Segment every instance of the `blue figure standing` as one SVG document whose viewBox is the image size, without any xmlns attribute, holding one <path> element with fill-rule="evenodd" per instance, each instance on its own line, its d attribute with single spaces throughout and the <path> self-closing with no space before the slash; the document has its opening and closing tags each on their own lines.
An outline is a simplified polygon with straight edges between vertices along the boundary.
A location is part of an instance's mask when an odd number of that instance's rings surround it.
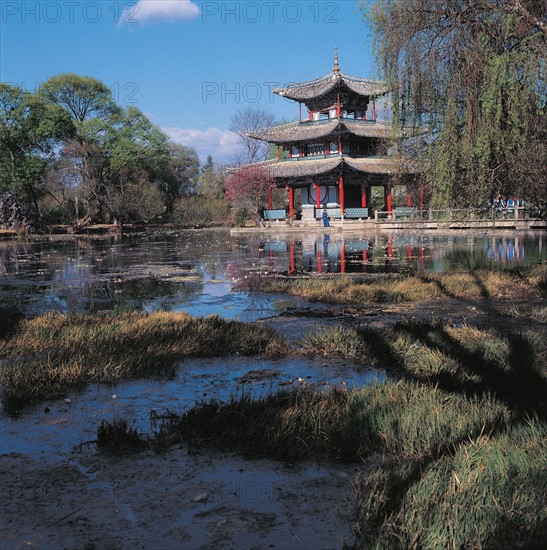
<svg viewBox="0 0 547 550">
<path fill-rule="evenodd" d="M 323 224 L 324 227 L 330 227 L 330 223 L 328 214 L 326 209 L 324 209 L 323 212 L 322 216 Z"/>
</svg>

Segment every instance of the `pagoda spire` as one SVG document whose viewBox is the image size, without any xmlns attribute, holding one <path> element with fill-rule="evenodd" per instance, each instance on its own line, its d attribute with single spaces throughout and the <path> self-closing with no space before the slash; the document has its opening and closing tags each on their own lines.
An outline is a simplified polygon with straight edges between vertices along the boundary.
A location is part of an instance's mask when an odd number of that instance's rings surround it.
<svg viewBox="0 0 547 550">
<path fill-rule="evenodd" d="M 338 52 L 337 48 L 335 48 L 334 55 L 334 62 L 333 73 L 337 75 L 338 74 L 340 73 L 339 63 Z"/>
</svg>

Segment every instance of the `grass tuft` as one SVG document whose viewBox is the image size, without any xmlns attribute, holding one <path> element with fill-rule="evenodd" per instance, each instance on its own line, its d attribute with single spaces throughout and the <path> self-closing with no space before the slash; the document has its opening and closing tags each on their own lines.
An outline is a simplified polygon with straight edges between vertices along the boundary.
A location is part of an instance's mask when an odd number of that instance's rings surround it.
<svg viewBox="0 0 547 550">
<path fill-rule="evenodd" d="M 373 277 L 326 277 L 254 278 L 250 283 L 253 289 L 265 292 L 286 293 L 329 304 L 401 303 L 447 297 L 452 298 L 489 298 L 501 296 L 508 297 L 541 296 L 547 295 L 547 263 L 518 270 L 494 271 L 481 270 L 456 273 L 433 273 L 422 276 L 412 275 L 377 275 Z"/>
<path fill-rule="evenodd" d="M 103 420 L 97 430 L 97 447 L 101 452 L 109 454 L 124 454 L 131 453 L 145 449 L 149 444 L 146 437 L 141 434 L 125 419 L 116 419 L 111 422 Z"/>
<path fill-rule="evenodd" d="M 2 401 L 5 409 L 13 410 L 28 404 L 65 395 L 68 391 L 81 389 L 90 383 L 112 384 L 121 380 L 173 372 L 176 361 L 185 357 L 210 357 L 235 355 L 283 355 L 289 351 L 283 339 L 272 330 L 251 324 L 223 320 L 216 316 L 193 318 L 189 315 L 162 312 L 150 314 L 132 312 L 120 314 L 104 313 L 96 315 L 69 315 L 49 313 L 31 320 L 20 321 L 12 332 L 0 340 L 0 383 L 3 387 Z"/>
</svg>

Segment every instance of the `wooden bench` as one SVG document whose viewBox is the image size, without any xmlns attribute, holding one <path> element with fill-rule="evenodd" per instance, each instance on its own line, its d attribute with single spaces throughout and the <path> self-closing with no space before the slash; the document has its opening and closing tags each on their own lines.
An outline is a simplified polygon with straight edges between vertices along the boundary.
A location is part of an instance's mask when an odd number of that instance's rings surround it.
<svg viewBox="0 0 547 550">
<path fill-rule="evenodd" d="M 264 209 L 263 212 L 263 219 L 266 220 L 282 220 L 286 219 L 286 210 L 284 209 Z"/>
<path fill-rule="evenodd" d="M 357 208 L 346 208 L 344 212 L 346 218 L 355 219 L 367 219 L 369 216 L 369 209 L 367 208 L 359 207 Z"/>
</svg>

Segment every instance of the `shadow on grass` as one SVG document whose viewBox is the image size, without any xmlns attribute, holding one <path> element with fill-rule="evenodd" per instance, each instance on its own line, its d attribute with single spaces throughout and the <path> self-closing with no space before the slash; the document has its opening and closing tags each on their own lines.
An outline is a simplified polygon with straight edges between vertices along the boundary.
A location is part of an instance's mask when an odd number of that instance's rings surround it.
<svg viewBox="0 0 547 550">
<path fill-rule="evenodd" d="M 440 323 L 401 323 L 395 326 L 395 332 L 401 332 L 432 350 L 438 350 L 457 364 L 458 368 L 451 372 L 449 370 L 436 374 L 427 375 L 427 380 L 445 391 L 463 393 L 468 396 L 489 393 L 501 401 L 514 413 L 520 417 L 524 416 L 537 415 L 542 421 L 547 419 L 546 399 L 547 395 L 547 382 L 539 371 L 541 358 L 537 358 L 533 345 L 524 334 L 511 334 L 505 337 L 509 347 L 507 365 L 502 364 L 501 359 L 485 357 L 484 349 L 470 349 L 455 338 Z M 409 378 L 423 381 L 423 377 L 416 376 L 399 359 L 396 366 Z M 385 341 L 383 346 L 389 348 L 381 351 L 389 362 L 393 360 L 395 352 Z"/>
</svg>

